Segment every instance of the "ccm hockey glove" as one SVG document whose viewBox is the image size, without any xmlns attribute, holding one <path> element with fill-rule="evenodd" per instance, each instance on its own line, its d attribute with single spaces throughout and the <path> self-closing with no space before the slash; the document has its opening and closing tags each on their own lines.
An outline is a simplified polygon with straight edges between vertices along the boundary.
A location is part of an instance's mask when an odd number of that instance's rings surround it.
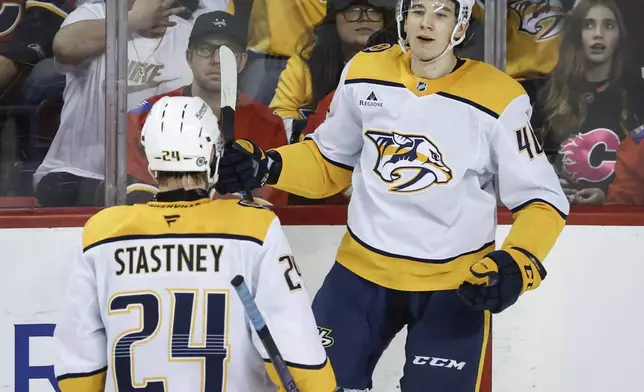
<svg viewBox="0 0 644 392">
<path fill-rule="evenodd" d="M 252 141 L 247 139 L 241 139 L 228 144 L 224 148 L 224 153 L 219 163 L 219 176 L 215 188 L 218 194 L 226 194 L 244 191 L 250 191 L 264 186 L 267 182 L 271 184 L 276 182 L 281 166 L 281 158 L 277 152 L 273 151 L 266 153 Z M 269 165 L 273 169 L 269 173 Z M 272 176 L 271 173 L 277 173 Z"/>
<path fill-rule="evenodd" d="M 471 278 L 467 279 L 457 290 L 460 297 L 474 310 L 488 310 L 494 313 L 499 313 L 515 303 L 524 292 L 536 289 L 546 277 L 547 273 L 541 262 L 529 252 L 523 249 L 514 247 L 507 250 L 501 250 L 492 252 L 475 264 L 470 267 Z M 479 282 L 487 277 L 487 284 L 474 284 L 471 282 Z"/>
</svg>

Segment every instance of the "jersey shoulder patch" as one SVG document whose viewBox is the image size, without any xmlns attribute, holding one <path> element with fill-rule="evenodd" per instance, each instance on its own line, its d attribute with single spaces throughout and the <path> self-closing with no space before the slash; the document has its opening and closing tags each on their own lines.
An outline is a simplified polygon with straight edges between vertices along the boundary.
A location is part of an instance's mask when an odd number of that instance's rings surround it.
<svg viewBox="0 0 644 392">
<path fill-rule="evenodd" d="M 362 50 L 363 52 L 370 53 L 381 52 L 391 48 L 393 44 L 386 43 L 383 43 L 375 45 L 366 48 Z"/>
<path fill-rule="evenodd" d="M 380 44 L 364 50 L 356 54 L 351 60 L 346 77 L 345 84 L 349 84 L 361 81 L 368 81 L 376 84 L 401 85 L 399 73 L 399 68 L 400 56 L 404 54 L 398 45 L 393 46 L 389 44 Z"/>
<path fill-rule="evenodd" d="M 251 201 L 243 199 L 238 201 L 238 205 L 245 207 L 249 207 L 254 208 L 269 210 L 268 206 L 260 204 L 255 201 Z"/>
</svg>

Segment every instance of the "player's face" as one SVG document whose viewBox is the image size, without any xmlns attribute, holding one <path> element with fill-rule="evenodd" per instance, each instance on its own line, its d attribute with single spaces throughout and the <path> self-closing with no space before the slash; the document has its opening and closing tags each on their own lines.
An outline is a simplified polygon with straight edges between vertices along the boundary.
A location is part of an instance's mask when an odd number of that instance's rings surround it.
<svg viewBox="0 0 644 392">
<path fill-rule="evenodd" d="M 406 15 L 405 29 L 411 50 L 414 56 L 424 61 L 429 61 L 434 59 L 442 53 L 450 42 L 452 33 L 457 22 L 456 5 L 453 1 L 417 0 L 412 0 Z M 456 36 L 458 39 L 465 31 L 459 31 Z"/>
<path fill-rule="evenodd" d="M 589 11 L 583 23 L 582 34 L 582 43 L 585 55 L 588 61 L 598 64 L 606 62 L 612 58 L 618 45 L 620 34 L 616 16 L 609 8 L 603 5 L 595 5 Z"/>
<path fill-rule="evenodd" d="M 381 11 L 370 6 L 356 5 L 352 5 L 336 14 L 336 25 L 339 37 L 343 43 L 353 46 L 363 47 L 367 42 L 371 35 L 383 27 L 383 15 Z"/>
<path fill-rule="evenodd" d="M 237 59 L 238 72 L 242 71 L 246 62 L 246 54 L 239 48 L 225 39 L 212 37 L 213 38 L 207 38 L 195 44 L 192 48 L 188 50 L 187 59 L 193 73 L 194 83 L 198 84 L 203 90 L 219 93 L 221 87 L 220 83 L 221 79 L 219 56 L 219 46 L 226 45 L 231 49 Z"/>
</svg>

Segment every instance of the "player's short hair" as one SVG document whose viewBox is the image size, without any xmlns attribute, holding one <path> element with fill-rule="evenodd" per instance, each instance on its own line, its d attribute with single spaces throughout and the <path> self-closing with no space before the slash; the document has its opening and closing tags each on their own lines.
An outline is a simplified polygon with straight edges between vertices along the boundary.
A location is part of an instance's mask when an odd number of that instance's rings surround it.
<svg viewBox="0 0 644 392">
<path fill-rule="evenodd" d="M 203 182 L 204 186 L 207 186 L 208 182 L 207 173 L 205 172 L 178 172 L 156 171 L 156 178 L 157 182 L 160 187 L 164 187 L 168 185 L 171 181 L 184 181 L 184 179 L 186 183 L 199 183 Z"/>
</svg>

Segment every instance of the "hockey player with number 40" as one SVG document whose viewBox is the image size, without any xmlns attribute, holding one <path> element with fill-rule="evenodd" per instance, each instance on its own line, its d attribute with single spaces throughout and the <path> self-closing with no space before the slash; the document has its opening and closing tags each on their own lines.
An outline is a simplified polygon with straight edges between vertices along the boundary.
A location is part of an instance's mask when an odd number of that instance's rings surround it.
<svg viewBox="0 0 644 392">
<path fill-rule="evenodd" d="M 515 303 L 525 292 L 537 289 L 546 276 L 544 261 L 564 226 L 569 206 L 555 173 L 543 153 L 530 126 L 531 106 L 523 87 L 506 74 L 485 63 L 455 57 L 452 49 L 464 39 L 474 0 L 401 0 L 396 8 L 400 45 L 380 45 L 363 50 L 346 64 L 327 118 L 306 141 L 263 152 L 250 140 L 239 140 L 227 146 L 220 167 L 220 181 L 216 187 L 221 194 L 267 185 L 308 198 L 324 198 L 353 186 L 348 212 L 348 226 L 334 264 L 314 300 L 312 307 L 340 387 L 360 391 L 371 388 L 374 367 L 391 340 L 406 325 L 407 329 L 406 358 L 401 386 L 402 392 L 470 392 L 479 391 L 485 349 L 490 330 L 491 313 L 499 313 Z M 502 202 L 513 212 L 514 222 L 506 241 L 495 251 L 497 191 Z"/>
<path fill-rule="evenodd" d="M 222 155 L 223 143 L 217 119 L 205 101 L 196 97 L 164 97 L 153 106 L 143 127 L 142 140 L 151 173 L 158 183 L 160 191 L 152 203 L 107 208 L 88 220 L 82 232 L 82 248 L 73 267 L 61 316 L 55 330 L 56 354 L 55 371 L 61 392 L 145 391 L 220 392 L 275 391 L 280 380 L 262 343 L 247 319 L 242 303 L 234 291 L 230 281 L 238 275 L 244 277 L 300 392 L 332 392 L 336 386 L 332 368 L 320 340 L 307 293 L 278 219 L 273 213 L 260 206 L 236 200 L 209 200 L 208 191 L 217 178 L 217 162 Z"/>
</svg>

